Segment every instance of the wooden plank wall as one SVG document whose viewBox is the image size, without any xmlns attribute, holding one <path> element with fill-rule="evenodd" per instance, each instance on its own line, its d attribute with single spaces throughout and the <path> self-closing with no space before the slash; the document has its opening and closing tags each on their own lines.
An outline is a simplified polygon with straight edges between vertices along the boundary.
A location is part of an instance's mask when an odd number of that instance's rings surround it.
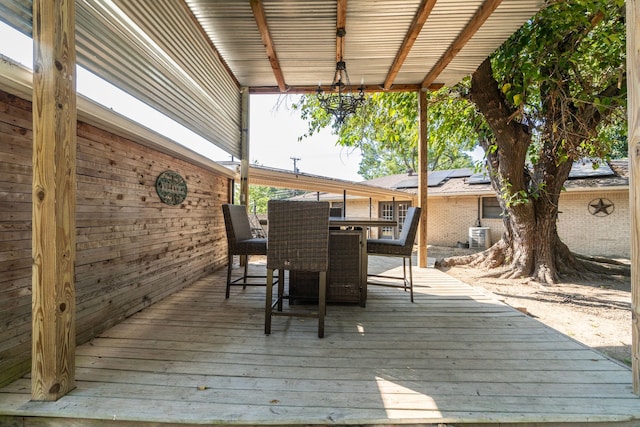
<svg viewBox="0 0 640 427">
<path fill-rule="evenodd" d="M 77 341 L 82 344 L 128 316 L 178 290 L 226 264 L 226 238 L 220 205 L 229 199 L 227 178 L 210 171 L 84 123 L 79 123 L 77 157 L 77 256 L 75 268 L 77 307 Z M 0 91 L 0 385 L 5 384 L 29 371 L 31 346 L 31 217 L 32 145 L 31 103 Z M 155 191 L 155 179 L 162 172 L 171 169 L 186 178 L 189 196 L 181 206 L 171 206 L 161 203 Z"/>
</svg>

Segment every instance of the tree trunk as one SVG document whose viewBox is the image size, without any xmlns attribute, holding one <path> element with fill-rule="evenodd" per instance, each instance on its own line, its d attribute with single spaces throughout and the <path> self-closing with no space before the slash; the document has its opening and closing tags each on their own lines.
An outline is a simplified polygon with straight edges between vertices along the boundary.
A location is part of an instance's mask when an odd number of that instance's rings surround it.
<svg viewBox="0 0 640 427">
<path fill-rule="evenodd" d="M 544 283 L 555 283 L 560 276 L 559 266 L 565 267 L 577 265 L 577 261 L 559 238 L 556 225 L 560 192 L 571 168 L 571 162 L 557 165 L 553 155 L 543 156 L 532 171 L 526 165 L 526 155 L 532 140 L 532 135 L 526 126 L 513 119 L 515 111 L 509 107 L 493 76 L 488 58 L 472 76 L 471 98 L 482 112 L 494 133 L 496 141 L 482 141 L 487 157 L 487 165 L 491 182 L 503 210 L 505 231 L 500 241 L 487 251 L 471 256 L 448 261 L 448 265 L 467 263 L 488 268 L 502 267 L 495 274 L 504 277 L 529 277 Z"/>
<path fill-rule="evenodd" d="M 453 261 L 448 264 L 467 264 L 495 268 L 495 275 L 514 277 L 527 276 L 544 283 L 553 283 L 565 275 L 610 272 L 604 267 L 573 254 L 559 238 L 556 224 L 560 194 L 574 162 L 584 156 L 603 158 L 608 152 L 608 145 L 594 142 L 601 123 L 624 104 L 626 88 L 623 68 L 619 68 L 619 46 L 610 42 L 608 35 L 624 28 L 624 9 L 594 7 L 605 3 L 581 4 L 551 1 L 543 13 L 532 20 L 532 27 L 525 26 L 496 58 L 504 66 L 505 79 L 502 87 L 494 77 L 490 59 L 488 57 L 473 74 L 469 96 L 485 119 L 492 132 L 481 144 L 485 151 L 489 177 L 503 209 L 505 232 L 500 241 L 487 251 Z M 527 127 L 526 122 L 537 128 L 533 131 Z M 504 60 L 501 55 L 508 55 L 512 60 Z M 602 22 L 603 28 L 595 29 Z M 554 18 L 561 13 L 562 19 Z"/>
</svg>

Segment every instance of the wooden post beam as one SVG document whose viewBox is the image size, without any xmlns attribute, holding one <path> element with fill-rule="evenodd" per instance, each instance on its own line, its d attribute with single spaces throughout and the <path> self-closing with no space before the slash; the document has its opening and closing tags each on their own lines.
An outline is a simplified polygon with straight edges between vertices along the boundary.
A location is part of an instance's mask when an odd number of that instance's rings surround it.
<svg viewBox="0 0 640 427">
<path fill-rule="evenodd" d="M 262 0 L 251 0 L 250 2 L 255 19 L 269 60 L 280 92 L 286 92 L 287 87 L 280 63 L 278 58 L 270 31 L 268 25 Z"/>
<path fill-rule="evenodd" d="M 75 252 L 76 173 L 76 137 L 77 133 L 75 39 L 75 0 L 33 0 L 33 29 L 34 51 L 33 76 L 33 149 L 32 240 L 33 269 L 32 280 L 32 399 L 43 401 L 57 400 L 75 387 L 75 365 L 76 315 L 74 274 Z"/>
<path fill-rule="evenodd" d="M 421 90 L 418 92 L 419 104 L 419 149 L 418 154 L 419 158 L 418 187 L 418 204 L 422 209 L 418 232 L 418 266 L 425 269 L 427 265 L 427 229 L 428 207 L 427 203 L 428 187 L 428 99 L 426 90 Z"/>
<path fill-rule="evenodd" d="M 347 0 L 337 0 L 336 23 L 336 62 L 343 61 L 344 51 L 345 46 L 344 41 L 345 32 L 346 26 Z"/>
<path fill-rule="evenodd" d="M 503 0 L 486 0 L 474 15 L 467 25 L 441 57 L 424 79 L 422 83 L 422 87 L 430 87 L 440 74 L 458 54 L 477 31 L 481 28 L 484 23 L 493 13 Z"/>
<path fill-rule="evenodd" d="M 247 205 L 249 204 L 249 188 L 248 177 L 249 173 L 250 139 L 249 131 L 250 121 L 250 96 L 248 88 L 243 88 L 242 92 L 241 107 L 241 125 L 242 129 L 241 136 L 241 149 L 240 170 L 240 204 Z"/>
<path fill-rule="evenodd" d="M 640 395 L 640 275 L 638 269 L 640 265 L 640 119 L 640 0 L 626 0 L 627 53 L 628 114 L 628 142 L 630 170 L 629 196 L 631 231 L 631 285 L 632 307 L 632 364 L 633 390 L 636 395 Z"/>
<path fill-rule="evenodd" d="M 386 90 L 389 90 L 415 42 L 421 31 L 437 0 L 423 0 L 415 15 L 413 20 L 406 34 L 402 44 L 398 51 L 385 80 L 382 87 Z"/>
</svg>

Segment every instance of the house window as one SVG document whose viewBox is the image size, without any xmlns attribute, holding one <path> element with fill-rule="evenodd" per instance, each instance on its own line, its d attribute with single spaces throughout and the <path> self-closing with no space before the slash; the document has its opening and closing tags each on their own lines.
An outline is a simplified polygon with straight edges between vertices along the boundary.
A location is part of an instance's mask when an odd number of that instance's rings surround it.
<svg viewBox="0 0 640 427">
<path fill-rule="evenodd" d="M 335 217 L 342 217 L 343 215 L 343 206 L 344 208 L 343 202 L 331 202 L 330 211 L 330 216 Z"/>
<path fill-rule="evenodd" d="M 379 227 L 379 238 L 397 239 L 401 233 L 408 209 L 412 205 L 408 202 L 381 202 L 379 206 L 380 217 L 397 221 L 398 223 L 398 227 Z"/>
<path fill-rule="evenodd" d="M 497 198 L 498 197 L 482 197 L 482 218 L 489 219 L 502 218 L 502 209 Z"/>
</svg>

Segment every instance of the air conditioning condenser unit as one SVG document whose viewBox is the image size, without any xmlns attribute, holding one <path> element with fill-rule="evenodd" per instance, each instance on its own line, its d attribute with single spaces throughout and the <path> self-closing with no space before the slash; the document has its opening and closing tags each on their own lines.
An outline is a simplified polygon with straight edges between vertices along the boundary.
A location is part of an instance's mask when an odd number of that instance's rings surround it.
<svg viewBox="0 0 640 427">
<path fill-rule="evenodd" d="M 469 227 L 469 248 L 475 248 L 486 249 L 491 246 L 490 231 L 490 227 Z"/>
</svg>

